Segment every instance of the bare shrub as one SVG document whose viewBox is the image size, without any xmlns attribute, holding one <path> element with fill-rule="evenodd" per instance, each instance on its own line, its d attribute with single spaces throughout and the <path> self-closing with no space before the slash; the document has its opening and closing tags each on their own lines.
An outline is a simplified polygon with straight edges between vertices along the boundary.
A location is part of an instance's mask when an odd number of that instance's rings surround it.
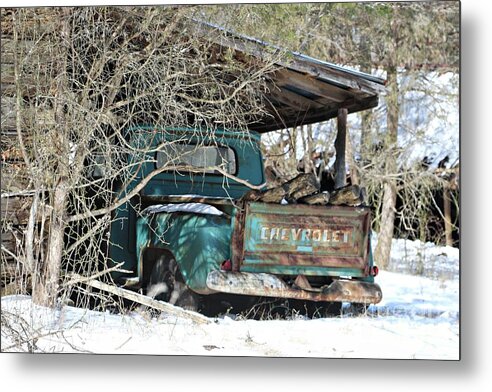
<svg viewBox="0 0 492 392">
<path fill-rule="evenodd" d="M 261 98 L 265 88 L 264 75 L 274 69 L 273 59 L 239 61 L 231 50 L 224 50 L 203 36 L 192 17 L 198 10 L 192 7 L 80 7 L 82 8 L 15 9 L 4 11 L 3 37 L 9 34 L 9 43 L 12 47 L 14 76 L 10 95 L 15 101 L 16 130 L 22 165 L 28 181 L 19 191 L 32 194 L 32 201 L 29 219 L 24 231 L 22 261 L 29 276 L 33 277 L 34 302 L 53 306 L 58 295 L 70 296 L 75 286 L 84 295 L 93 294 L 69 279 L 60 284 L 60 277 L 69 271 L 86 276 L 95 275 L 102 279 L 109 279 L 109 273 L 101 273 L 101 260 L 106 262 L 105 272 L 114 267 L 107 256 L 108 232 L 113 210 L 137 194 L 149 178 L 165 170 L 181 169 L 177 156 L 170 156 L 165 165 L 146 178 L 140 178 L 138 172 L 144 163 L 155 161 L 148 146 L 129 143 L 128 130 L 143 124 L 151 125 L 152 129 L 166 132 L 169 127 L 189 127 L 215 141 L 215 130 L 219 128 L 233 129 L 248 140 L 247 124 L 266 115 Z M 123 189 L 131 184 L 131 192 L 116 194 L 117 187 Z"/>
</svg>

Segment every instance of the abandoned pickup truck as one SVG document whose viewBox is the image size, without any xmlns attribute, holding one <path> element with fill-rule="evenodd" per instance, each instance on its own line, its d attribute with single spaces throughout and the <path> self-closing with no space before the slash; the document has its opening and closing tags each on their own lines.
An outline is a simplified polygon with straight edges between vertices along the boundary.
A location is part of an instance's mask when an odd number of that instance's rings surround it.
<svg viewBox="0 0 492 392">
<path fill-rule="evenodd" d="M 251 132 L 248 141 L 240 134 L 224 130 L 215 130 L 213 140 L 207 133 L 194 129 L 155 129 L 146 125 L 131 130 L 131 141 L 153 152 L 147 154 L 135 174 L 135 185 L 152 172 L 168 166 L 175 170 L 164 170 L 152 178 L 134 199 L 123 205 L 116 211 L 111 229 L 111 258 L 116 262 L 124 262 L 123 269 L 133 271 L 133 275 L 123 274 L 116 276 L 124 286 L 142 290 L 148 295 L 181 306 L 196 309 L 200 300 L 218 293 L 255 297 L 283 298 L 307 301 L 311 303 L 348 302 L 360 304 L 378 303 L 382 297 L 380 287 L 373 282 L 378 269 L 373 264 L 370 242 L 370 208 L 363 207 L 280 203 L 269 203 L 250 199 L 251 189 L 247 184 L 258 186 L 265 183 L 259 133 Z M 170 156 L 176 161 L 174 166 L 169 165 Z"/>
</svg>

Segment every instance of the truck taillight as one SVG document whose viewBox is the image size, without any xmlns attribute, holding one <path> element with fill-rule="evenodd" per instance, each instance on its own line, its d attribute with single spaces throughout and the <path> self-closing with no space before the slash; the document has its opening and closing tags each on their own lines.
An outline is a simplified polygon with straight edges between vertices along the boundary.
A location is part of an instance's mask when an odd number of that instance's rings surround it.
<svg viewBox="0 0 492 392">
<path fill-rule="evenodd" d="M 221 265 L 221 270 L 226 271 L 231 271 L 232 269 L 232 265 L 231 260 L 227 259 Z"/>
<path fill-rule="evenodd" d="M 376 266 L 372 266 L 371 271 L 371 275 L 373 276 L 377 276 L 379 272 L 379 268 Z"/>
</svg>

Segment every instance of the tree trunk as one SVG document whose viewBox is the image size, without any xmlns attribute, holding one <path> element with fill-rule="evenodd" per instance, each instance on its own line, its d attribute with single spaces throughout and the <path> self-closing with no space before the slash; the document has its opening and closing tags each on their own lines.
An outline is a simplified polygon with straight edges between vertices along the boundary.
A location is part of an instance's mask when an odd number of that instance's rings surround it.
<svg viewBox="0 0 492 392">
<path fill-rule="evenodd" d="M 421 242 L 425 243 L 427 240 L 427 227 L 429 219 L 428 218 L 428 211 L 422 211 L 419 215 L 419 238 Z"/>
<path fill-rule="evenodd" d="M 390 260 L 391 245 L 394 232 L 394 226 L 396 199 L 396 192 L 397 188 L 394 176 L 397 166 L 397 158 L 396 154 L 399 114 L 398 101 L 397 66 L 390 66 L 388 70 L 387 79 L 387 84 L 389 92 L 387 98 L 387 123 L 388 125 L 386 143 L 386 152 L 385 171 L 386 177 L 384 181 L 382 210 L 378 240 L 374 255 L 376 263 L 383 269 L 388 267 Z"/>
<path fill-rule="evenodd" d="M 289 157 L 290 159 L 289 172 L 296 172 L 298 163 L 297 158 L 297 142 L 298 128 L 293 126 L 292 130 L 291 139 L 290 141 L 291 145 L 291 152 Z"/>
<path fill-rule="evenodd" d="M 35 243 L 35 232 L 38 215 L 39 194 L 40 193 L 36 192 L 33 197 L 33 198 L 30 210 L 29 218 L 26 230 L 25 237 L 25 243 L 26 261 L 29 275 L 35 271 L 34 247 Z"/>
<path fill-rule="evenodd" d="M 68 193 L 68 187 L 65 179 L 61 181 L 55 189 L 54 198 L 52 205 L 53 209 L 51 216 L 51 220 L 50 231 L 48 239 L 48 251 L 46 261 L 43 266 L 35 278 L 35 282 L 33 290 L 33 302 L 40 305 L 52 307 L 56 305 L 60 273 L 64 244 L 64 233 L 66 226 L 66 222 L 65 218 Z"/>
<path fill-rule="evenodd" d="M 451 203 L 450 192 L 449 188 L 446 184 L 443 191 L 444 195 L 444 218 L 445 230 L 446 246 L 453 246 L 452 230 L 453 228 L 451 214 Z"/>
<path fill-rule="evenodd" d="M 70 188 L 69 177 L 70 163 L 69 159 L 70 147 L 68 116 L 66 109 L 68 87 L 67 74 L 67 63 L 68 53 L 67 46 L 70 42 L 70 35 L 69 14 L 73 11 L 69 8 L 64 8 L 61 14 L 61 34 L 64 38 L 59 48 L 59 75 L 54 82 L 56 89 L 54 104 L 56 127 L 55 136 L 52 141 L 52 148 L 60 157 L 57 167 L 53 174 L 54 188 L 51 198 L 51 212 L 46 257 L 43 264 L 38 260 L 38 272 L 34 278 L 33 293 L 33 302 L 39 305 L 51 307 L 55 306 L 58 295 L 59 282 L 64 246 L 64 234 L 67 223 L 67 204 Z"/>
<path fill-rule="evenodd" d="M 358 168 L 355 162 L 352 143 L 351 141 L 350 134 L 351 133 L 347 132 L 346 138 L 346 159 L 347 159 L 350 172 L 350 177 L 352 186 L 353 185 L 359 185 L 360 183 L 360 178 Z"/>
<path fill-rule="evenodd" d="M 361 126 L 360 149 L 361 160 L 364 164 L 370 157 L 370 153 L 373 141 L 371 134 L 373 119 L 373 114 L 372 110 L 365 110 L 360 112 L 361 120 Z M 361 71 L 371 74 L 372 70 L 370 47 L 368 37 L 364 34 L 362 34 L 360 43 L 361 59 L 362 60 L 360 66 Z M 361 177 L 363 177 L 363 173 L 361 173 Z"/>
<path fill-rule="evenodd" d="M 391 182 L 384 183 L 384 192 L 380 228 L 377 245 L 374 254 L 375 261 L 381 268 L 385 269 L 389 266 L 392 240 L 394 232 L 395 206 L 396 202 L 396 186 Z"/>
<path fill-rule="evenodd" d="M 304 169 L 304 173 L 309 173 L 313 172 L 312 151 L 312 125 L 306 125 L 301 127 L 301 131 L 303 146 L 304 154 L 302 160 L 303 167 Z"/>
</svg>

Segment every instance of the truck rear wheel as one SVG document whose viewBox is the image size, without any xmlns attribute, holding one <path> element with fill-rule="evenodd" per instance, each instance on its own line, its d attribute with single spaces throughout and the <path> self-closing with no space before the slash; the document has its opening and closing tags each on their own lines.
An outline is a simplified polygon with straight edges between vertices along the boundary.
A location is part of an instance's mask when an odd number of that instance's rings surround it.
<svg viewBox="0 0 492 392">
<path fill-rule="evenodd" d="M 149 281 L 146 288 L 146 295 L 155 299 L 168 302 L 174 285 L 174 274 L 170 271 L 169 258 L 164 255 L 160 255 L 154 263 L 150 274 Z"/>
<path fill-rule="evenodd" d="M 185 283 L 174 256 L 169 252 L 159 254 L 159 255 L 153 264 L 146 290 L 146 295 L 159 300 L 168 302 L 173 305 L 181 307 L 188 310 L 197 311 L 200 309 L 200 295 L 192 291 Z M 151 261 L 147 260 L 147 266 Z"/>
</svg>

